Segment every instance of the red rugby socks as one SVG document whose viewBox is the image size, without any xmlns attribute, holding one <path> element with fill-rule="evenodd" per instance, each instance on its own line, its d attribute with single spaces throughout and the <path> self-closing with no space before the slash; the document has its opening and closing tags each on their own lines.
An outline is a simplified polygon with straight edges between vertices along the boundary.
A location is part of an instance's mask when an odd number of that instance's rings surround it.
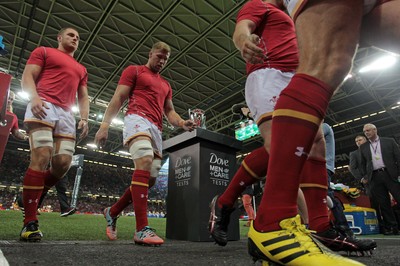
<svg viewBox="0 0 400 266">
<path fill-rule="evenodd" d="M 260 231 L 269 231 L 280 230 L 279 222 L 287 218 L 293 217 L 297 215 L 297 196 L 299 184 L 300 174 L 311 147 L 320 124 L 325 114 L 326 109 L 333 92 L 329 87 L 313 77 L 303 74 L 296 74 L 292 79 L 287 88 L 283 90 L 276 105 L 273 115 L 271 148 L 265 189 L 255 222 L 255 228 Z"/>
<path fill-rule="evenodd" d="M 45 172 L 37 171 L 28 168 L 28 169 L 24 177 L 23 184 L 23 202 L 25 214 L 24 223 L 25 226 L 29 222 L 38 220 L 36 215 L 37 213 L 37 208 L 40 196 L 41 196 L 44 185 Z"/>
<path fill-rule="evenodd" d="M 266 175 L 267 167 L 269 156 L 267 152 L 263 146 L 256 149 L 246 156 L 237 172 L 236 173 L 225 191 L 218 199 L 218 205 L 220 208 L 224 205 L 232 208 L 234 204 L 246 187 L 258 181 Z"/>
<path fill-rule="evenodd" d="M 117 217 L 125 208 L 129 206 L 132 202 L 131 186 L 126 189 L 126 190 L 119 200 L 110 208 L 110 213 L 111 217 Z M 133 177 L 132 178 L 133 180 Z"/>
<path fill-rule="evenodd" d="M 314 231 L 321 232 L 326 230 L 330 228 L 330 223 L 329 216 L 328 207 L 326 203 L 327 197 L 327 181 L 328 183 L 327 177 L 326 160 L 321 160 L 309 158 L 306 161 L 302 170 L 301 176 L 300 185 L 306 200 L 308 210 L 309 218 L 309 228 Z"/>
<path fill-rule="evenodd" d="M 131 188 L 132 199 L 135 213 L 136 221 L 136 230 L 139 231 L 143 229 L 144 227 L 148 225 L 147 212 L 148 187 L 150 175 L 150 171 L 139 170 L 135 170 L 132 177 Z"/>
</svg>

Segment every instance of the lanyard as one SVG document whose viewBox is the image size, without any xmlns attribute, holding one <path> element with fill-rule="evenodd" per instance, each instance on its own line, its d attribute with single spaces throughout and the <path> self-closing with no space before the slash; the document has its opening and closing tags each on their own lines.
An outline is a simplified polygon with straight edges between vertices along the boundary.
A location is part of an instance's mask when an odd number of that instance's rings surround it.
<svg viewBox="0 0 400 266">
<path fill-rule="evenodd" d="M 374 154 L 376 155 L 378 147 L 380 142 L 378 140 L 375 146 L 371 143 L 370 143 L 373 149 Z"/>
</svg>

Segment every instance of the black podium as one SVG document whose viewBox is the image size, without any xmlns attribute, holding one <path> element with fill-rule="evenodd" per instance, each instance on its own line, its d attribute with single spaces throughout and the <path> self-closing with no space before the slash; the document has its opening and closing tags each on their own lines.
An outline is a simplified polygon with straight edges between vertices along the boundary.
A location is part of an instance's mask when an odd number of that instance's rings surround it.
<svg viewBox="0 0 400 266">
<path fill-rule="evenodd" d="M 167 140 L 163 144 L 164 149 L 169 153 L 169 167 L 168 184 L 167 207 L 167 223 L 166 238 L 178 240 L 199 241 L 213 241 L 208 232 L 208 224 L 210 213 L 209 205 L 213 197 L 218 194 L 222 194 L 235 174 L 236 168 L 236 152 L 241 149 L 241 142 L 231 137 L 199 128 L 191 132 L 187 132 Z M 228 240 L 239 240 L 239 211 L 232 212 L 229 228 Z"/>
</svg>

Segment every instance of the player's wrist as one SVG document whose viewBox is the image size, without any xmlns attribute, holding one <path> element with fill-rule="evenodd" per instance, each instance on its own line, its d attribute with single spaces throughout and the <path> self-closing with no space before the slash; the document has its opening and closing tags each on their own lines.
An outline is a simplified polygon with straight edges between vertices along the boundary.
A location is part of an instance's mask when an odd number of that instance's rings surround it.
<svg viewBox="0 0 400 266">
<path fill-rule="evenodd" d="M 178 126 L 182 128 L 183 128 L 184 124 L 185 124 L 185 120 L 182 119 L 182 120 L 178 122 Z"/>
<path fill-rule="evenodd" d="M 101 128 L 108 129 L 111 123 L 106 121 L 103 121 L 100 125 Z"/>
</svg>

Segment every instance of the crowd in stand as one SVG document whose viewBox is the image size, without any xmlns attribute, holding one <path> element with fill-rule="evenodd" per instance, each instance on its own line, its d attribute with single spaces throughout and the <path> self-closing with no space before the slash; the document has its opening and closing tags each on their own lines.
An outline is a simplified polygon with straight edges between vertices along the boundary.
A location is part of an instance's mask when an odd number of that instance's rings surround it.
<svg viewBox="0 0 400 266">
<path fill-rule="evenodd" d="M 77 202 L 77 210 L 82 213 L 101 213 L 105 206 L 111 206 L 117 199 L 109 196 L 121 195 L 129 185 L 132 174 L 132 170 L 106 166 L 95 164 L 85 163 L 83 169 L 80 187 L 79 198 Z M 0 168 L 0 184 L 7 186 L 14 185 L 21 186 L 24 173 L 29 163 L 29 153 L 20 151 L 7 151 L 4 155 Z M 150 198 L 149 208 L 150 216 L 154 216 L 161 215 L 166 213 L 165 201 L 167 193 L 167 173 L 161 173 L 155 186 L 149 190 L 149 200 Z M 363 189 L 359 181 L 354 178 L 346 168 L 336 172 L 332 181 L 334 183 L 342 183 L 348 186 Z M 13 204 L 19 192 L 16 190 L 8 190 L 4 189 L 0 191 L 0 207 L 7 209 L 12 208 Z M 60 207 L 57 198 L 56 194 L 50 194 L 44 202 L 44 206 L 51 206 L 51 211 L 60 211 Z M 72 166 L 67 175 L 68 181 L 68 190 L 72 191 L 77 168 Z M 124 213 L 134 213 L 133 207 L 129 207 Z M 95 197 L 92 195 L 100 195 Z"/>
<path fill-rule="evenodd" d="M 114 196 L 122 194 L 130 184 L 132 174 L 132 170 L 125 169 L 89 163 L 84 163 L 83 172 L 80 185 L 79 196 L 77 203 L 77 211 L 85 213 L 102 213 L 104 207 L 112 205 L 116 200 Z M 0 188 L 0 207 L 4 209 L 9 209 L 13 207 L 13 204 L 19 192 L 15 189 L 10 189 L 10 186 L 21 186 L 24 174 L 29 164 L 29 153 L 21 151 L 8 151 L 4 155 L 0 167 L 0 183 L 8 188 Z M 152 214 L 161 213 L 165 213 L 165 200 L 167 191 L 166 186 L 166 175 L 161 175 L 153 188 L 149 190 L 149 209 Z M 51 206 L 51 211 L 60 211 L 57 195 L 50 193 L 45 200 L 43 206 Z M 74 184 L 77 168 L 72 166 L 66 177 L 68 180 L 68 190 L 72 191 Z M 125 212 L 133 212 L 133 208 L 129 207 Z"/>
</svg>

